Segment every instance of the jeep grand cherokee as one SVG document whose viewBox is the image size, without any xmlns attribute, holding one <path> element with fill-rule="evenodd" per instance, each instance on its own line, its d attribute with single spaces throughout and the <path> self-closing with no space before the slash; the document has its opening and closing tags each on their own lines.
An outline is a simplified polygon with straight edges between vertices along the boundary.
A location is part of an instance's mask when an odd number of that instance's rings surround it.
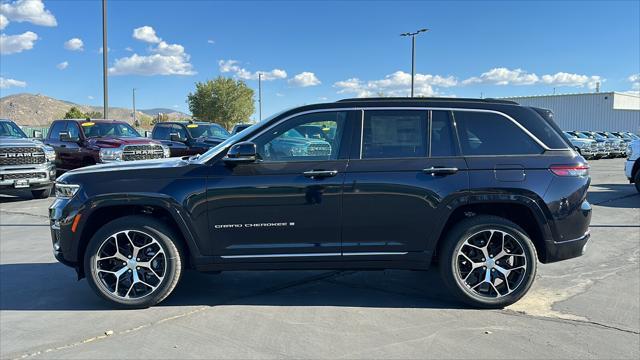
<svg viewBox="0 0 640 360">
<path fill-rule="evenodd" d="M 575 151 L 552 120 L 543 118 L 536 110 L 510 101 L 470 99 L 382 99 L 349 99 L 334 103 L 310 105 L 282 112 L 235 135 L 200 156 L 104 165 L 68 172 L 56 181 L 56 199 L 50 210 L 54 254 L 58 260 L 76 269 L 79 277 L 86 277 L 97 294 L 115 304 L 131 308 L 152 306 L 171 294 L 186 267 L 206 271 L 285 269 L 426 269 L 437 261 L 445 284 L 462 300 L 476 307 L 497 308 L 512 304 L 526 294 L 534 280 L 538 262 L 548 263 L 580 256 L 588 243 L 591 207 L 585 198 L 590 181 L 587 162 Z M 310 124 L 327 130 L 314 151 L 298 151 L 300 143 L 286 139 Z"/>
</svg>

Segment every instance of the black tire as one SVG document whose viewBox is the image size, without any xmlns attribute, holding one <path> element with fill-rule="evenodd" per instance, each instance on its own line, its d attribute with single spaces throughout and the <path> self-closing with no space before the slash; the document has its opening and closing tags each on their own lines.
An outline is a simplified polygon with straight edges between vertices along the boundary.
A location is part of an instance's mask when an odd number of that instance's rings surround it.
<svg viewBox="0 0 640 360">
<path fill-rule="evenodd" d="M 47 188 L 45 189 L 33 190 L 31 191 L 33 198 L 38 199 L 45 199 L 49 197 L 50 197 L 52 189 L 51 188 Z"/>
<path fill-rule="evenodd" d="M 640 194 L 640 169 L 636 171 L 634 178 L 634 181 L 633 179 L 637 192 L 639 192 Z"/>
<path fill-rule="evenodd" d="M 178 235 L 170 228 L 156 219 L 149 216 L 139 216 L 135 215 L 119 218 L 108 223 L 98 230 L 89 241 L 84 257 L 84 268 L 87 279 L 93 290 L 102 298 L 121 308 L 136 309 L 150 307 L 163 301 L 174 289 L 178 283 L 183 271 L 183 256 L 177 243 Z M 109 291 L 105 282 L 97 276 L 97 261 L 98 252 L 105 241 L 113 235 L 126 230 L 142 233 L 148 235 L 158 243 L 164 252 L 163 260 L 165 261 L 164 276 L 152 291 L 148 295 L 138 298 L 126 299 Z M 139 270 L 132 270 L 139 274 Z"/>
<path fill-rule="evenodd" d="M 482 308 L 499 309 L 515 303 L 527 293 L 533 283 L 537 268 L 537 254 L 534 246 L 524 230 L 514 223 L 501 217 L 485 215 L 479 215 L 459 221 L 448 233 L 439 249 L 439 268 L 445 284 L 458 299 L 473 307 Z M 520 277 L 519 283 L 512 292 L 503 296 L 493 297 L 483 296 L 471 289 L 458 273 L 458 252 L 468 239 L 477 234 L 488 230 L 498 230 L 511 236 L 521 247 L 526 263 L 522 268 L 526 270 Z M 484 267 L 478 271 L 485 271 Z"/>
</svg>

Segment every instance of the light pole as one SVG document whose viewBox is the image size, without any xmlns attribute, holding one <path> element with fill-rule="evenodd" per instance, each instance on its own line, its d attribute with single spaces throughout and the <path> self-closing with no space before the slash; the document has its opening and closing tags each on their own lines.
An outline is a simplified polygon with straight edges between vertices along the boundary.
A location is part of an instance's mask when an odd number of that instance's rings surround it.
<svg viewBox="0 0 640 360">
<path fill-rule="evenodd" d="M 259 121 L 263 120 L 262 119 L 262 95 L 261 84 L 261 80 L 262 74 L 260 73 L 258 73 L 259 87 Z"/>
<path fill-rule="evenodd" d="M 133 122 L 134 126 L 138 127 L 139 126 L 137 122 L 136 115 L 136 100 L 135 96 L 136 94 L 136 90 L 134 87 L 132 90 L 132 97 L 133 115 Z"/>
<path fill-rule="evenodd" d="M 424 28 L 418 30 L 414 32 L 409 32 L 400 34 L 400 36 L 406 37 L 407 36 L 411 36 L 412 40 L 412 66 L 411 87 L 411 97 L 414 97 L 414 89 L 415 67 L 415 36 L 423 32 L 427 32 L 429 29 Z"/>
<path fill-rule="evenodd" d="M 108 76 L 107 72 L 108 58 L 107 35 L 107 13 L 106 0 L 102 0 L 102 13 L 103 47 L 103 118 L 106 119 L 108 118 Z"/>
</svg>

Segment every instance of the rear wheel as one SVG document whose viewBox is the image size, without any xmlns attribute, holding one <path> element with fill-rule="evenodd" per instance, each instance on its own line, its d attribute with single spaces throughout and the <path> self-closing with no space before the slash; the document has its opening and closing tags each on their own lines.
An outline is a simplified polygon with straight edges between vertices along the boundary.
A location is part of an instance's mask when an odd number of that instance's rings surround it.
<svg viewBox="0 0 640 360">
<path fill-rule="evenodd" d="M 103 298 L 117 305 L 127 308 L 142 308 L 154 305 L 162 301 L 173 291 L 181 276 L 183 264 L 182 257 L 175 242 L 177 235 L 169 228 L 155 219 L 147 216 L 127 216 L 110 222 L 99 229 L 89 242 L 85 256 L 84 269 L 91 287 Z"/>
<path fill-rule="evenodd" d="M 51 188 L 45 188 L 47 189 L 33 190 L 31 192 L 33 197 L 37 199 L 44 199 L 48 198 L 51 194 Z"/>
<path fill-rule="evenodd" d="M 494 216 L 481 215 L 462 220 L 451 229 L 441 248 L 439 263 L 442 276 L 447 287 L 461 300 L 475 307 L 486 308 L 501 308 L 513 304 L 526 294 L 533 282 L 537 266 L 537 258 L 535 248 L 527 235 L 519 226 L 508 220 Z"/>
</svg>

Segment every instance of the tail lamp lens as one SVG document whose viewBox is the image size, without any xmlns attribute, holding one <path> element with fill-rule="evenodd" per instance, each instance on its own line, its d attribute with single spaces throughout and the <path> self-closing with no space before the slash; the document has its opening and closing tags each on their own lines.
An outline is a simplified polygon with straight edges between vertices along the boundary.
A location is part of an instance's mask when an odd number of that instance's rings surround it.
<svg viewBox="0 0 640 360">
<path fill-rule="evenodd" d="M 558 176 L 569 177 L 574 177 L 589 176 L 589 165 L 583 164 L 578 165 L 553 165 L 549 168 L 551 172 Z"/>
</svg>

